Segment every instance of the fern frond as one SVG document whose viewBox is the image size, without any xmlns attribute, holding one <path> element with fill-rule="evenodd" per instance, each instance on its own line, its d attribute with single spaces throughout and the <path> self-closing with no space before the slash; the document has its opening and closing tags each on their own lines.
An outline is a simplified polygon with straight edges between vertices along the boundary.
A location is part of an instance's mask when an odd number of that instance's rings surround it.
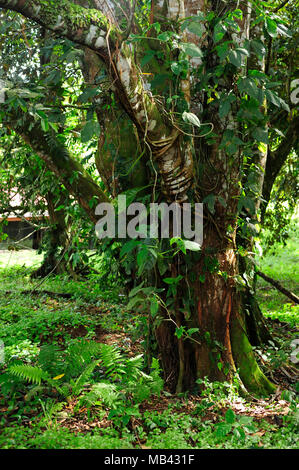
<svg viewBox="0 0 299 470">
<path fill-rule="evenodd" d="M 23 365 L 12 365 L 8 370 L 9 373 L 18 377 L 26 380 L 32 383 L 39 385 L 41 384 L 41 380 L 47 378 L 47 375 L 40 367 L 22 364 Z"/>
<path fill-rule="evenodd" d="M 57 345 L 50 345 L 48 344 L 41 347 L 38 358 L 38 362 L 40 366 L 43 370 L 48 372 L 51 374 L 56 373 L 57 376 L 61 370 L 63 366 L 63 359 L 62 352 Z"/>
<path fill-rule="evenodd" d="M 76 395 L 81 392 L 81 391 L 90 378 L 95 368 L 98 364 L 98 360 L 97 360 L 88 365 L 86 368 L 79 377 L 74 383 L 73 389 L 73 393 Z"/>
<path fill-rule="evenodd" d="M 140 355 L 126 359 L 126 366 L 125 370 L 126 374 L 126 378 L 128 382 L 132 381 L 136 381 L 141 375 L 147 376 L 142 372 L 143 360 L 143 356 L 141 353 Z"/>
<path fill-rule="evenodd" d="M 120 351 L 117 347 L 110 345 L 105 344 L 101 344 L 101 348 L 100 357 L 103 365 L 105 369 L 106 375 L 109 378 L 113 380 L 121 378 L 125 373 L 125 361 Z"/>
<path fill-rule="evenodd" d="M 101 344 L 92 341 L 88 341 L 83 339 L 83 340 L 77 342 L 70 345 L 67 350 L 66 357 L 67 367 L 66 374 L 70 377 L 76 376 L 81 373 L 90 362 L 94 359 L 100 357 Z"/>
<path fill-rule="evenodd" d="M 110 408 L 117 408 L 122 401 L 120 392 L 117 389 L 116 385 L 109 383 L 101 382 L 94 385 L 89 393 L 84 396 L 84 400 L 88 402 L 89 404 L 94 405 L 97 401 L 101 401 Z"/>
</svg>

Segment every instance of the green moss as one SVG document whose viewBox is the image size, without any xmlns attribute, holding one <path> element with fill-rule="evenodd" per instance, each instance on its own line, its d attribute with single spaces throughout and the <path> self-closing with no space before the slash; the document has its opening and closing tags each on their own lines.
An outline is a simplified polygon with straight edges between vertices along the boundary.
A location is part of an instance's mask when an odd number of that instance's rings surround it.
<svg viewBox="0 0 299 470">
<path fill-rule="evenodd" d="M 52 0 L 48 1 L 40 0 L 39 2 L 33 1 L 32 4 L 33 8 L 37 6 L 42 6 L 43 11 L 44 15 L 48 18 L 51 23 L 56 22 L 58 15 L 62 16 L 62 12 L 64 13 L 63 17 L 67 20 L 69 20 L 75 25 L 79 27 L 83 27 L 89 25 L 91 20 L 100 25 L 108 27 L 109 25 L 108 19 L 99 11 L 95 9 L 87 9 L 73 3 L 67 0 L 61 0 L 59 3 L 59 10 L 57 10 L 57 2 Z"/>
<path fill-rule="evenodd" d="M 60 17 L 64 21 L 65 29 L 71 31 L 80 28 L 87 29 L 92 24 L 96 26 L 100 29 L 107 30 L 110 26 L 110 36 L 111 40 L 116 39 L 116 30 L 109 25 L 109 21 L 104 14 L 97 10 L 92 8 L 88 9 L 75 4 L 67 0 L 61 0 L 59 3 L 59 9 L 57 9 L 57 2 L 52 0 L 48 1 L 42 0 L 37 1 L 31 1 L 28 6 L 26 4 L 26 9 L 31 10 L 33 13 L 38 11 L 38 19 L 50 28 L 56 25 Z"/>
<path fill-rule="evenodd" d="M 266 396 L 275 391 L 275 387 L 262 372 L 257 363 L 250 343 L 245 332 L 245 324 L 244 319 L 239 317 L 234 320 L 233 323 L 231 333 L 231 339 L 234 359 L 242 381 L 247 390 L 257 396 Z"/>
</svg>

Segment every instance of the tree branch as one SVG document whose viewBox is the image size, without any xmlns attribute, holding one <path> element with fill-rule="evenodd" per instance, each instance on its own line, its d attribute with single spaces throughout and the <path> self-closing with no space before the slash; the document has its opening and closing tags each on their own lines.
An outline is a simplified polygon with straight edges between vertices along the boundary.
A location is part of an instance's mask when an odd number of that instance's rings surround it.
<svg viewBox="0 0 299 470">
<path fill-rule="evenodd" d="M 290 0 L 286 0 L 282 2 L 274 11 L 276 13 L 281 9 L 288 3 L 289 3 Z"/>
<path fill-rule="evenodd" d="M 51 1 L 31 0 L 27 1 L 21 0 L 0 0 L 0 8 L 11 10 L 18 12 L 37 23 L 43 27 L 65 37 L 78 44 L 89 47 L 105 58 L 108 53 L 108 47 L 106 37 L 109 30 L 110 47 L 111 49 L 113 41 L 117 39 L 118 31 L 114 26 L 110 24 L 108 18 L 100 11 L 96 9 L 88 9 L 67 0 L 60 0 L 58 9 L 56 1 Z"/>
<path fill-rule="evenodd" d="M 193 164 L 191 151 L 188 146 L 182 152 L 182 134 L 162 112 L 157 101 L 146 88 L 142 74 L 139 68 L 135 63 L 131 48 L 124 42 L 120 32 L 115 28 L 101 12 L 97 10 L 84 8 L 66 0 L 61 0 L 58 9 L 55 1 L 33 0 L 28 1 L 20 0 L 0 0 L 0 7 L 18 12 L 60 35 L 64 36 L 77 43 L 88 47 L 97 53 L 105 63 L 116 91 L 119 102 L 137 128 L 138 132 L 148 149 L 152 160 L 158 162 L 165 192 L 169 197 L 182 200 L 186 197 L 186 192 L 193 184 Z"/>
<path fill-rule="evenodd" d="M 274 286 L 275 288 L 281 292 L 290 299 L 297 304 L 299 304 L 299 298 L 293 293 L 282 286 L 281 285 L 279 282 L 273 279 L 262 272 L 258 270 L 257 272 L 256 270 L 256 274 L 261 277 L 267 282 Z"/>
</svg>

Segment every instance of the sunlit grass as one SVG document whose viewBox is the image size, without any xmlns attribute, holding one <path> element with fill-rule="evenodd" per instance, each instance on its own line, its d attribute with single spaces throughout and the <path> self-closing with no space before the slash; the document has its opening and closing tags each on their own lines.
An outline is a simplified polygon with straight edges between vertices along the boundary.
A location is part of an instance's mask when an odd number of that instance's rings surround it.
<svg viewBox="0 0 299 470">
<path fill-rule="evenodd" d="M 259 267 L 263 272 L 280 283 L 284 287 L 299 296 L 299 225 L 297 222 L 292 229 L 290 236 L 285 245 L 278 244 L 271 250 L 259 259 Z M 288 321 L 293 324 L 299 322 L 299 306 L 294 304 L 290 299 L 276 289 L 270 284 L 258 277 L 257 292 L 258 299 L 263 312 L 267 316 L 279 319 L 283 321 Z"/>
<path fill-rule="evenodd" d="M 33 267 L 37 268 L 40 264 L 43 258 L 43 254 L 38 254 L 37 251 L 30 249 L 24 250 L 14 250 L 10 251 L 6 250 L 0 250 L 0 268 L 6 268 L 14 266 L 20 266 Z"/>
</svg>

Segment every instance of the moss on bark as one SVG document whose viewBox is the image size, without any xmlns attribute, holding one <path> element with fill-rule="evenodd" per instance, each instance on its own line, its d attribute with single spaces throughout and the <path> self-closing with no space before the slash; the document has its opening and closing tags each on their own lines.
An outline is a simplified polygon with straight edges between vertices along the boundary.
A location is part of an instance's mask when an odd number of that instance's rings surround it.
<svg viewBox="0 0 299 470">
<path fill-rule="evenodd" d="M 239 312 L 232 320 L 231 331 L 231 341 L 234 359 L 236 366 L 239 371 L 239 374 L 242 381 L 247 390 L 257 396 L 265 396 L 274 392 L 276 387 L 266 377 L 258 366 L 253 350 L 246 333 L 244 316 Z"/>
</svg>

